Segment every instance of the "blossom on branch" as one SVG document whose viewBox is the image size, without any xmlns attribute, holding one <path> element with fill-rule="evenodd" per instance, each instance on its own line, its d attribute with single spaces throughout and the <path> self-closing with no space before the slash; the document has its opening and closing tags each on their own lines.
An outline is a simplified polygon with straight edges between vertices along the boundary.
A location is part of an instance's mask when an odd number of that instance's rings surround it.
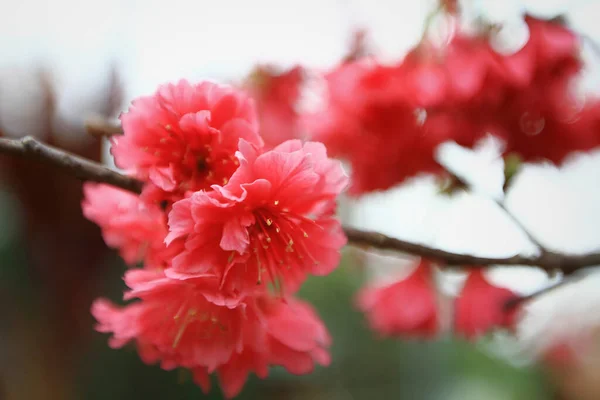
<svg viewBox="0 0 600 400">
<path fill-rule="evenodd" d="M 160 363 L 163 369 L 187 368 L 204 391 L 210 390 L 210 375 L 216 373 L 226 397 L 237 396 L 251 372 L 264 379 L 270 365 L 278 365 L 297 375 L 311 372 L 316 364 L 329 365 L 331 337 L 313 308 L 293 297 L 309 275 L 326 275 L 336 268 L 347 238 L 336 216 L 337 198 L 349 182 L 339 162 L 328 157 L 346 158 L 352 166 L 352 191 L 355 195 L 386 189 L 421 174 L 442 174 L 444 170 L 435 157 L 439 144 L 450 141 L 472 148 L 488 133 L 504 140 L 504 155 L 517 152 L 525 162 L 546 159 L 559 165 L 571 152 L 590 149 L 600 144 L 600 101 L 591 99 L 579 104 L 572 89 L 582 70 L 577 36 L 562 25 L 526 17 L 530 38 L 514 55 L 498 54 L 490 43 L 491 27 L 472 35 L 459 27 L 443 45 L 424 38 L 398 65 L 385 66 L 358 51 L 323 78 L 328 88 L 326 108 L 301 118 L 296 110 L 303 76 L 300 66 L 281 74 L 261 68 L 244 87 L 258 102 L 258 117 L 252 99 L 238 89 L 207 82 L 194 85 L 185 81 L 161 86 L 154 95 L 137 99 L 121 118 L 124 135 L 111 138 L 116 165 L 127 170 L 134 195 L 102 185 L 85 185 L 84 214 L 101 227 L 106 243 L 118 249 L 128 264 L 142 262 L 145 268 L 127 271 L 125 300 L 138 299 L 122 308 L 100 299 L 91 307 L 101 332 L 112 333 L 111 347 L 121 347 L 133 341 L 145 363 Z M 357 306 L 364 312 L 371 327 L 383 336 L 434 337 L 442 330 L 442 316 L 431 262 L 423 258 L 407 278 L 385 285 L 368 285 L 357 295 Z M 517 311 L 506 307 L 517 295 L 487 282 L 480 267 L 475 266 L 454 304 L 454 331 L 472 340 L 496 328 L 513 328 Z M 494 259 L 458 255 L 360 231 L 353 241 L 408 251 L 451 264 L 493 264 Z M 11 145 L 14 153 L 36 152 L 31 140 Z M 539 259 L 514 256 L 505 263 L 535 265 Z M 323 143 L 298 141 L 302 128 Z M 539 258 L 550 265 L 578 266 L 555 258 Z"/>
<path fill-rule="evenodd" d="M 311 306 L 289 296 L 299 289 L 308 274 L 326 275 L 339 264 L 341 248 L 347 240 L 335 215 L 337 197 L 348 183 L 339 162 L 328 158 L 325 147 L 321 143 L 289 140 L 267 151 L 258 132 L 253 102 L 238 90 L 206 82 L 196 85 L 181 81 L 175 85 L 162 85 L 155 95 L 135 100 L 129 112 L 122 116 L 124 135 L 112 138 L 112 152 L 118 165 L 145 183 L 140 195 L 102 185 L 86 184 L 82 206 L 86 217 L 100 225 L 107 245 L 118 248 L 128 264 L 142 262 L 145 268 L 128 270 L 124 278 L 129 289 L 123 297 L 138 300 L 120 308 L 103 299 L 96 300 L 91 311 L 98 321 L 97 330 L 112 334 L 109 344 L 116 348 L 134 341 L 143 362 L 159 363 L 163 369 L 186 368 L 191 370 L 195 382 L 205 390 L 209 389 L 209 375 L 216 372 L 227 397 L 233 397 L 241 390 L 250 372 L 265 378 L 270 365 L 281 365 L 293 374 L 308 374 L 316 364 L 327 365 L 331 361 L 327 349 L 332 339 Z M 290 121 L 280 121 L 279 130 Z M 270 108 L 278 101 L 268 100 Z"/>
<path fill-rule="evenodd" d="M 132 173 L 141 180 L 149 180 L 165 192 L 178 194 L 181 199 L 187 192 L 208 189 L 213 184 L 225 184 L 237 167 L 237 161 L 234 155 L 240 138 L 259 146 L 263 144 L 258 132 L 258 124 L 253 101 L 233 88 L 209 82 L 193 84 L 181 79 L 178 83 L 161 85 L 154 95 L 135 99 L 129 111 L 121 115 L 121 119 L 124 135 L 111 137 L 112 151 L 116 165 Z"/>
<path fill-rule="evenodd" d="M 160 363 L 162 369 L 170 370 L 178 367 L 191 368 L 195 382 L 207 392 L 210 387 L 209 375 L 216 371 L 226 397 L 231 398 L 239 393 L 251 371 L 261 378 L 267 377 L 269 365 L 281 365 L 293 374 L 305 374 L 311 372 L 316 364 L 329 365 L 330 358 L 327 348 L 331 342 L 330 336 L 322 322 L 309 304 L 293 298 L 283 299 L 266 296 L 249 298 L 243 303 L 231 308 L 212 304 L 203 294 L 202 285 L 196 285 L 193 280 L 183 281 L 166 278 L 161 271 L 132 270 L 127 273 L 125 279 L 131 290 L 126 293 L 126 299 L 137 298 L 141 300 L 120 308 L 103 299 L 97 300 L 92 307 L 92 312 L 98 322 L 97 331 L 113 334 L 109 342 L 112 348 L 119 348 L 131 341 L 135 341 L 141 359 L 148 364 Z"/>
<path fill-rule="evenodd" d="M 463 335 L 467 338 L 473 339 L 485 334 L 495 328 L 503 328 L 512 330 L 516 321 L 517 309 L 513 308 L 507 308 L 507 304 L 510 300 L 514 300 L 519 296 L 507 289 L 491 285 L 484 276 L 481 268 L 470 272 L 463 288 L 461 292 L 455 301 L 455 309 L 454 326 L 455 330 L 458 334 Z"/>
<path fill-rule="evenodd" d="M 420 337 L 433 337 L 439 332 L 439 317 L 435 287 L 432 281 L 432 271 L 429 261 L 422 260 L 413 272 L 406 278 L 390 284 L 368 286 L 362 289 L 357 296 L 357 305 L 365 314 L 372 329 L 383 336 Z"/>
<path fill-rule="evenodd" d="M 331 343 L 331 339 L 327 330 L 324 325 L 310 305 L 295 298 L 289 298 L 284 300 L 267 296 L 260 296 L 255 299 L 255 308 L 258 324 L 248 324 L 245 328 L 245 345 L 242 351 L 233 355 L 229 360 L 216 370 L 222 390 L 227 398 L 235 397 L 241 390 L 249 374 L 253 372 L 260 378 L 267 378 L 269 365 L 276 365 L 283 366 L 288 372 L 299 375 L 306 374 L 312 372 L 316 364 L 327 366 L 330 362 L 330 356 L 327 349 Z M 210 371 L 206 368 L 195 368 L 193 372 L 195 381 L 207 392 L 210 388 L 208 376 Z"/>
<path fill-rule="evenodd" d="M 303 116 L 304 125 L 312 139 L 322 141 L 334 156 L 347 159 L 352 165 L 352 193 L 357 194 L 386 189 L 422 173 L 438 174 L 444 171 L 436 159 L 436 148 L 447 140 L 472 149 L 485 135 L 492 134 L 505 141 L 504 154 L 517 153 L 526 161 L 548 160 L 559 165 L 572 152 L 589 150 L 600 145 L 600 100 L 589 97 L 582 101 L 574 89 L 582 70 L 577 35 L 558 23 L 527 17 L 525 21 L 529 30 L 529 41 L 515 54 L 505 55 L 497 53 L 489 42 L 489 32 L 473 35 L 458 29 L 446 44 L 438 45 L 425 38 L 396 65 L 380 65 L 372 58 L 343 63 L 324 77 L 328 89 L 323 110 Z"/>
<path fill-rule="evenodd" d="M 289 139 L 298 139 L 301 135 L 297 108 L 300 101 L 301 87 L 303 80 L 303 69 L 299 66 L 280 72 L 273 67 L 267 66 L 259 66 L 253 71 L 245 82 L 244 87 L 256 102 L 260 125 L 260 134 L 264 141 L 267 148 L 272 148 Z"/>
<path fill-rule="evenodd" d="M 131 266 L 141 262 L 147 268 L 164 268 L 169 264 L 176 250 L 175 246 L 168 249 L 163 241 L 167 234 L 167 216 L 157 205 L 142 202 L 138 196 L 126 191 L 105 184 L 85 183 L 83 187 L 84 197 L 82 204 L 82 210 L 85 217 L 99 225 L 105 242 L 108 246 L 118 249 L 122 258 Z"/>
<path fill-rule="evenodd" d="M 245 310 L 246 304 L 241 304 L 234 308 L 216 305 L 208 301 L 201 289 L 192 282 L 168 279 L 162 271 L 129 270 L 124 279 L 131 290 L 124 295 L 126 299 L 137 298 L 141 300 L 130 304 L 121 309 L 102 299 L 95 301 L 91 311 L 99 323 L 97 330 L 101 332 L 109 332 L 114 335 L 109 344 L 114 348 L 119 348 L 131 341 L 135 341 L 141 358 L 146 363 L 160 362 L 163 369 L 169 370 L 179 366 L 188 368 L 202 366 L 212 371 L 225 362 L 235 353 L 243 349 L 242 334 L 243 327 L 249 317 Z"/>
<path fill-rule="evenodd" d="M 178 279 L 187 279 L 210 274 L 217 275 L 221 281 L 220 290 L 228 289 L 237 293 L 248 294 L 263 290 L 266 282 L 277 286 L 281 292 L 292 293 L 298 289 L 308 274 L 326 275 L 336 267 L 340 258 L 339 250 L 346 242 L 340 223 L 334 216 L 337 196 L 346 185 L 346 178 L 339 163 L 328 158 L 324 146 L 318 143 L 302 143 L 296 140 L 283 143 L 270 151 L 264 152 L 247 142 L 241 140 L 238 155 L 240 166 L 225 186 L 214 185 L 212 191 L 201 191 L 174 204 L 169 216 L 169 234 L 165 241 L 184 240 L 184 250 L 173 259 L 172 267 L 166 270 L 167 276 Z"/>
</svg>

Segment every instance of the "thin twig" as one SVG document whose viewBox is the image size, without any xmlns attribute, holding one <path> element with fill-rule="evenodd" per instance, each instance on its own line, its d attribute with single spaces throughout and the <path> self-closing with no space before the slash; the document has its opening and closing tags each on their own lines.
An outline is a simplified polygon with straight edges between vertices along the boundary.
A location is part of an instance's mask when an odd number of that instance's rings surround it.
<svg viewBox="0 0 600 400">
<path fill-rule="evenodd" d="M 352 245 L 407 253 L 431 259 L 445 265 L 460 265 L 466 267 L 476 267 L 493 265 L 516 266 L 536 266 L 548 271 L 560 270 L 567 274 L 591 266 L 600 265 L 600 253 L 595 253 L 583 255 L 575 255 L 561 254 L 548 251 L 537 256 L 529 256 L 517 255 L 505 258 L 484 257 L 450 252 L 386 236 L 377 232 L 370 232 L 344 226 L 344 231 L 348 238 L 348 242 Z M 14 139 L 0 138 L 0 153 L 32 158 L 60 168 L 80 179 L 104 183 L 136 193 L 140 193 L 143 185 L 140 181 L 118 173 L 100 164 L 42 143 L 31 137 L 25 137 L 21 139 Z"/>
<path fill-rule="evenodd" d="M 526 302 L 539 298 L 539 297 L 555 290 L 564 286 L 568 284 L 574 283 L 588 276 L 588 273 L 575 273 L 568 276 L 564 277 L 560 280 L 549 285 L 528 295 L 522 296 L 517 297 L 509 300 L 505 303 L 505 309 L 508 310 L 512 309 Z"/>
<path fill-rule="evenodd" d="M 496 201 L 496 203 L 504 212 L 507 217 L 525 234 L 529 241 L 533 243 L 540 251 L 542 253 L 547 253 L 550 251 L 542 245 L 531 233 L 514 214 L 510 212 L 502 201 Z"/>
<path fill-rule="evenodd" d="M 510 212 L 505 205 L 503 201 L 497 200 L 493 201 L 502 209 L 504 213 L 526 236 L 540 251 L 542 253 L 547 253 L 550 251 L 544 247 L 530 232 L 515 215 Z M 446 170 L 452 180 L 456 182 L 458 187 L 464 190 L 470 189 L 470 185 L 464 180 L 452 172 L 448 170 Z"/>
<path fill-rule="evenodd" d="M 142 182 L 114 171 L 100 164 L 37 141 L 34 137 L 27 136 L 20 139 L 16 139 L 0 138 L 0 153 L 8 154 L 35 159 L 40 161 L 60 168 L 82 180 L 92 181 L 109 184 L 136 193 L 140 193 L 142 188 Z"/>
</svg>

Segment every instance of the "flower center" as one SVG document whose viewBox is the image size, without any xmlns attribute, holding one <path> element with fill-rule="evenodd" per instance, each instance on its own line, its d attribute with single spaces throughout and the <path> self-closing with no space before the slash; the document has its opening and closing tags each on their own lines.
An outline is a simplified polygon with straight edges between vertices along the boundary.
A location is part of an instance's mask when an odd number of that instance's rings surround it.
<svg viewBox="0 0 600 400">
<path fill-rule="evenodd" d="M 178 328 L 172 344 L 174 350 L 178 346 L 184 334 L 190 325 L 194 322 L 193 329 L 195 333 L 194 337 L 202 339 L 211 339 L 218 335 L 223 335 L 228 333 L 227 327 L 223 324 L 221 322 L 217 314 L 206 312 L 198 312 L 196 308 L 191 308 L 184 312 L 185 302 L 176 315 L 173 316 L 173 320 Z"/>
<path fill-rule="evenodd" d="M 317 225 L 311 219 L 291 213 L 286 208 L 274 210 L 269 208 L 261 208 L 254 211 L 255 225 L 251 235 L 251 247 L 256 258 L 258 273 L 257 285 L 262 283 L 262 274 L 266 272 L 269 276 L 269 280 L 275 285 L 282 283 L 279 278 L 283 272 L 280 268 L 290 269 L 294 267 L 302 267 L 308 260 L 315 265 L 319 263 L 312 255 L 307 245 L 308 233 L 301 227 L 306 224 Z M 275 201 L 273 205 L 277 206 L 279 202 Z"/>
</svg>

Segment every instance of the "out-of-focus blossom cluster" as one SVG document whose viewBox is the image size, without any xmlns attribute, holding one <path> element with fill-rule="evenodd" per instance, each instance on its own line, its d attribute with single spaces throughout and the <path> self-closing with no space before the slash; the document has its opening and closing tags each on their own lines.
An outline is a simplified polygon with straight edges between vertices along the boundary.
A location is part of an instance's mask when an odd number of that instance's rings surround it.
<svg viewBox="0 0 600 400">
<path fill-rule="evenodd" d="M 332 155 L 346 159 L 352 164 L 351 192 L 355 194 L 387 189 L 419 174 L 428 173 L 440 174 L 442 170 L 435 157 L 436 148 L 443 142 L 452 141 L 471 148 L 486 135 L 494 135 L 504 142 L 503 155 L 515 153 L 525 161 L 549 161 L 559 165 L 572 152 L 590 150 L 600 144 L 600 101 L 582 96 L 576 89 L 582 69 L 578 36 L 560 23 L 525 17 L 530 39 L 514 54 L 497 54 L 489 39 L 494 26 L 472 33 L 457 28 L 446 42 L 440 44 L 426 37 L 396 65 L 381 65 L 374 56 L 342 63 L 324 76 L 327 85 L 326 106 L 317 112 L 302 116 L 304 125 L 313 139 L 323 141 Z"/>
<path fill-rule="evenodd" d="M 408 277 L 385 284 L 372 284 L 361 289 L 357 297 L 357 306 L 365 312 L 371 327 L 382 336 L 424 338 L 431 338 L 443 332 L 438 294 L 435 282 L 433 268 L 429 262 L 422 260 Z M 452 331 L 468 339 L 475 339 L 497 328 L 513 330 L 517 314 L 517 308 L 507 309 L 506 304 L 519 297 L 510 290 L 492 285 L 485 277 L 482 269 L 474 269 L 468 276 L 460 293 L 454 301 Z"/>
</svg>

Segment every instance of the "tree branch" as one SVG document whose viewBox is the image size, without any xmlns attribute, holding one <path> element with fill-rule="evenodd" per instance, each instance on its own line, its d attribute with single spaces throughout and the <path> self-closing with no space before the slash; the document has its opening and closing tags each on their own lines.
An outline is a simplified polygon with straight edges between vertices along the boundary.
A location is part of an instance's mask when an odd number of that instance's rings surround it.
<svg viewBox="0 0 600 400">
<path fill-rule="evenodd" d="M 484 257 L 450 252 L 407 241 L 386 236 L 380 233 L 364 231 L 349 227 L 343 227 L 349 243 L 356 246 L 397 251 L 427 258 L 445 265 L 458 265 L 466 267 L 474 267 L 494 265 L 515 266 L 536 266 L 548 271 L 561 270 L 567 275 L 583 268 L 600 265 L 600 253 L 595 253 L 583 255 L 575 255 L 561 254 L 548 251 L 536 256 L 529 256 L 517 255 L 505 258 Z M 116 172 L 102 165 L 75 155 L 42 143 L 29 136 L 21 139 L 0 138 L 0 154 L 16 155 L 33 159 L 58 167 L 80 179 L 104 183 L 135 193 L 140 193 L 143 183 L 135 179 Z"/>
<path fill-rule="evenodd" d="M 505 205 L 503 201 L 498 200 L 494 200 L 498 207 L 500 207 L 506 216 L 525 234 L 529 241 L 537 247 L 541 253 L 547 253 L 549 252 L 531 233 L 514 214 L 509 211 Z M 448 185 L 449 190 L 455 190 L 458 188 L 465 190 L 470 189 L 470 185 L 468 183 L 448 169 L 446 171 L 449 175 L 452 181 Z M 506 195 L 506 187 L 504 191 Z"/>
<path fill-rule="evenodd" d="M 82 180 L 92 181 L 109 184 L 135 193 L 140 193 L 143 185 L 142 182 L 114 171 L 100 164 L 80 157 L 76 155 L 42 143 L 29 136 L 18 139 L 0 138 L 0 153 L 14 155 L 34 159 L 60 168 Z"/>
<path fill-rule="evenodd" d="M 88 133 L 93 136 L 98 138 L 103 137 L 109 137 L 115 135 L 119 135 L 123 133 L 121 126 L 118 124 L 114 124 L 108 121 L 102 117 L 94 116 L 87 119 L 85 123 L 85 127 Z"/>
<path fill-rule="evenodd" d="M 531 233 L 514 214 L 509 211 L 506 207 L 504 203 L 500 201 L 496 201 L 496 203 L 504 212 L 507 217 L 525 234 L 529 241 L 537 247 L 541 253 L 549 253 L 549 250 L 542 245 Z"/>
<path fill-rule="evenodd" d="M 560 288 L 566 285 L 577 282 L 589 276 L 589 273 L 583 273 L 574 273 L 568 276 L 562 278 L 562 279 L 534 292 L 527 295 L 521 296 L 507 301 L 504 306 L 506 310 L 510 310 L 520 305 L 525 302 L 536 299 L 541 296 Z"/>
<path fill-rule="evenodd" d="M 560 270 L 567 274 L 573 273 L 578 270 L 600 264 L 600 253 L 594 253 L 581 255 L 547 252 L 537 256 L 529 256 L 519 255 L 503 258 L 485 257 L 456 253 L 438 249 L 386 236 L 380 233 L 363 231 L 345 226 L 344 230 L 350 243 L 354 245 L 387 250 L 393 250 L 411 254 L 437 261 L 445 265 L 478 266 L 500 265 L 507 266 L 537 266 L 547 271 Z"/>
</svg>

